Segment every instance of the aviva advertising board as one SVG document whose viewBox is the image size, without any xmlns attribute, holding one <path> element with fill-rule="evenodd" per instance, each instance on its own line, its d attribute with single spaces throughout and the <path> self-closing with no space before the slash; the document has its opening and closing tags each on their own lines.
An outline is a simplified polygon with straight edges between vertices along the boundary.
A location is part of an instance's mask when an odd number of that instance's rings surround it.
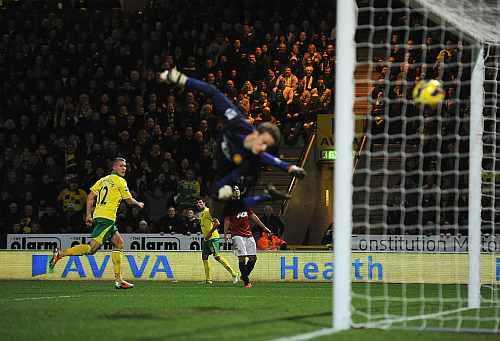
<svg viewBox="0 0 500 341">
<path fill-rule="evenodd" d="M 354 252 L 352 259 L 352 279 L 356 282 L 401 283 L 437 283 L 448 284 L 467 283 L 468 272 L 467 255 L 454 253 L 423 254 L 370 253 Z M 109 252 L 100 252 L 95 255 L 66 257 L 58 263 L 53 273 L 48 272 L 49 253 L 44 252 L 10 251 L 1 251 L 0 256 L 0 279 L 67 280 L 113 280 L 112 262 Z M 257 264 L 252 274 L 252 279 L 256 281 L 295 281 L 308 282 L 331 281 L 335 274 L 331 252 L 263 252 L 258 254 Z M 204 280 L 204 272 L 200 252 L 177 252 L 126 252 L 122 265 L 125 277 L 132 280 L 199 281 Z M 486 283 L 500 284 L 500 254 L 481 254 L 481 282 Z M 221 266 L 212 266 L 214 280 L 221 281 L 231 280 L 228 274 Z M 226 258 L 237 268 L 237 258 L 227 253 Z"/>
</svg>

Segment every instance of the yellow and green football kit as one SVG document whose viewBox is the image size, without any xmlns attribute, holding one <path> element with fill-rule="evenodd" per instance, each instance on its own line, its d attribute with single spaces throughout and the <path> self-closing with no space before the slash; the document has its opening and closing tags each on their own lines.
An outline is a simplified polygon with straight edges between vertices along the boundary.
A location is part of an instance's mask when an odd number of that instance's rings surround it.
<svg viewBox="0 0 500 341">
<path fill-rule="evenodd" d="M 93 229 L 91 237 L 100 244 L 111 239 L 118 230 L 116 223 L 116 215 L 121 201 L 132 198 L 125 179 L 115 174 L 111 174 L 98 180 L 90 189 L 96 196 L 96 204 L 93 216 Z M 123 256 L 123 249 L 113 249 L 112 254 L 112 258 L 115 276 L 117 280 L 121 280 L 121 263 Z"/>
<path fill-rule="evenodd" d="M 213 218 L 208 207 L 205 207 L 203 211 L 200 214 L 200 222 L 202 233 L 204 237 L 202 244 L 202 250 L 203 254 L 208 255 L 213 254 L 214 256 L 219 254 L 220 247 L 219 240 L 220 236 L 216 228 L 211 235 L 207 238 L 208 234 L 209 234 L 213 227 Z"/>
<path fill-rule="evenodd" d="M 120 204 L 121 200 L 124 200 L 132 198 L 125 179 L 115 174 L 111 174 L 98 180 L 90 189 L 97 197 L 95 210 L 93 214 L 93 218 L 104 218 L 114 222 L 116 219 L 116 214 Z"/>
<path fill-rule="evenodd" d="M 91 236 L 100 246 L 106 241 L 110 240 L 118 230 L 116 223 L 116 214 L 121 201 L 132 198 L 125 179 L 115 174 L 111 174 L 98 180 L 90 189 L 96 196 L 95 209 L 93 215 L 93 230 Z M 51 260 L 51 268 L 61 257 L 68 256 L 77 256 L 89 254 L 92 247 L 88 244 L 81 244 L 55 253 L 55 260 Z M 116 282 L 122 283 L 121 272 L 121 264 L 123 257 L 123 249 L 114 248 L 112 252 L 112 259 Z"/>
<path fill-rule="evenodd" d="M 207 283 L 211 283 L 210 266 L 208 260 L 208 256 L 212 254 L 217 261 L 230 273 L 233 278 L 237 280 L 238 275 L 231 267 L 225 259 L 219 254 L 220 248 L 220 236 L 216 228 L 209 237 L 210 231 L 214 228 L 213 221 L 213 217 L 211 216 L 209 208 L 206 206 L 200 214 L 200 222 L 202 233 L 204 237 L 202 244 L 202 257 L 204 265 L 205 274 Z"/>
</svg>

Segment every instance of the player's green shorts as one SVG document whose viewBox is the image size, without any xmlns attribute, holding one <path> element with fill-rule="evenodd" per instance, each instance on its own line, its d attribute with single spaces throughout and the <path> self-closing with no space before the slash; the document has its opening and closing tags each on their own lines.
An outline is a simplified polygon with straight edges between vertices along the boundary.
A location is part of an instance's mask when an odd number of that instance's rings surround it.
<svg viewBox="0 0 500 341">
<path fill-rule="evenodd" d="M 205 240 L 202 241 L 202 254 L 205 255 L 209 255 L 213 254 L 215 256 L 219 254 L 220 248 L 220 242 L 218 238 L 217 238 L 212 239 L 207 241 Z"/>
<path fill-rule="evenodd" d="M 91 238 L 102 244 L 106 241 L 110 240 L 114 234 L 118 231 L 115 221 L 104 218 L 94 218 L 93 223 L 93 230 L 91 236 Z"/>
</svg>

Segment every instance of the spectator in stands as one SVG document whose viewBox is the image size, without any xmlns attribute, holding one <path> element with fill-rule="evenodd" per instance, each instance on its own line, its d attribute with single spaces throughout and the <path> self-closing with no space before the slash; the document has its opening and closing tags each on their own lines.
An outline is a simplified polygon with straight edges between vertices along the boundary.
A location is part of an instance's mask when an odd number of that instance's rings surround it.
<svg viewBox="0 0 500 341">
<path fill-rule="evenodd" d="M 44 209 L 40 211 L 40 221 L 39 219 L 40 229 L 45 233 L 60 233 L 66 229 L 65 222 L 58 212 L 55 206 L 49 203 Z"/>
<path fill-rule="evenodd" d="M 187 126 L 184 131 L 184 135 L 178 142 L 176 150 L 177 152 L 176 154 L 177 160 L 187 159 L 191 161 L 195 160 L 195 156 L 198 152 L 199 155 L 198 145 L 194 138 L 193 126 Z"/>
<path fill-rule="evenodd" d="M 301 81 L 303 82 L 304 86 L 304 90 L 311 91 L 317 88 L 317 80 L 313 74 L 314 69 L 313 66 L 306 66 L 305 69 L 305 74 Z"/>
<path fill-rule="evenodd" d="M 3 179 L 3 183 L 4 182 L 2 187 L 5 192 L 10 194 L 13 198 L 13 199 L 17 199 L 21 195 L 20 194 L 17 189 L 18 189 L 18 177 L 15 171 L 13 170 L 12 170 L 7 172 L 7 178 Z"/>
<path fill-rule="evenodd" d="M 184 233 L 188 234 L 197 233 L 201 231 L 200 221 L 198 217 L 195 215 L 194 211 L 191 207 L 190 209 L 187 209 L 186 215 L 184 219 L 185 230 Z"/>
<path fill-rule="evenodd" d="M 151 233 L 152 231 L 151 227 L 150 226 L 147 221 L 143 219 L 144 220 L 140 220 L 138 223 L 137 233 Z"/>
<path fill-rule="evenodd" d="M 64 172 L 61 167 L 57 165 L 55 160 L 53 156 L 48 156 L 45 160 L 45 166 L 42 172 L 48 174 L 50 178 L 55 179 L 62 179 L 63 177 Z"/>
<path fill-rule="evenodd" d="M 25 205 L 23 209 L 23 215 L 22 213 L 19 223 L 18 221 L 20 232 L 21 233 L 29 234 L 34 233 L 40 233 L 40 226 L 37 219 L 34 217 L 33 206 L 29 205 Z"/>
<path fill-rule="evenodd" d="M 75 177 L 71 177 L 68 181 L 68 186 L 61 191 L 58 196 L 58 200 L 62 208 L 64 219 L 66 225 L 64 231 L 67 232 L 81 232 L 83 225 L 84 210 L 85 208 L 87 195 L 85 191 L 79 188 L 77 180 Z"/>
<path fill-rule="evenodd" d="M 145 220 L 145 216 L 144 211 L 135 206 L 131 207 L 126 206 L 125 209 L 127 210 L 124 215 L 123 220 L 120 221 L 120 226 L 124 226 L 125 231 L 131 231 L 128 233 L 136 232 L 137 229 L 139 224 L 139 221 L 144 220 Z"/>
<path fill-rule="evenodd" d="M 166 233 L 185 233 L 185 228 L 181 217 L 178 216 L 175 207 L 170 206 L 167 211 L 167 215 L 156 225 L 155 232 Z"/>
<path fill-rule="evenodd" d="M 8 208 L 7 213 L 4 219 L 5 223 L 4 222 L 5 230 L 8 233 L 14 233 L 14 225 L 19 223 L 21 216 L 19 209 L 19 205 L 16 202 L 12 201 L 8 204 Z"/>
<path fill-rule="evenodd" d="M 215 170 L 215 164 L 208 145 L 204 145 L 202 149 L 201 155 L 198 163 L 199 169 L 199 173 L 202 181 L 201 184 L 200 193 L 203 195 L 208 194 L 211 184 L 214 178 Z"/>
<path fill-rule="evenodd" d="M 283 236 L 284 230 L 284 224 L 279 216 L 278 216 L 274 214 L 272 206 L 266 205 L 264 208 L 264 215 L 260 218 L 264 225 L 265 225 L 270 229 L 273 234 L 281 238 Z"/>
<path fill-rule="evenodd" d="M 179 210 L 183 211 L 182 215 L 186 215 L 184 211 L 188 209 L 193 207 L 193 203 L 195 202 L 196 198 L 200 196 L 200 182 L 195 177 L 193 169 L 188 169 L 186 173 L 186 178 L 180 181 L 179 181 L 177 190 L 178 194 L 176 199 L 176 203 Z"/>
<path fill-rule="evenodd" d="M 147 191 L 154 193 L 154 183 L 168 163 L 169 175 L 176 176 L 180 161 L 187 157 L 192 168 L 211 162 L 206 157 L 202 160 L 206 143 L 212 156 L 216 139 L 217 120 L 211 100 L 198 93 L 180 94 L 169 89 L 158 88 L 153 74 L 175 65 L 212 82 L 234 100 L 238 100 L 239 90 L 245 84 L 245 93 L 251 105 L 250 113 L 255 123 L 275 119 L 285 124 L 288 104 L 303 93 L 294 94 L 297 75 L 302 77 L 302 61 L 306 51 L 311 60 L 314 78 L 318 80 L 322 73 L 326 80 L 327 67 L 334 68 L 334 47 L 328 37 L 332 28 L 329 21 L 315 18 L 303 33 L 296 35 L 291 25 L 297 19 L 288 12 L 270 22 L 238 23 L 203 31 L 200 36 L 214 39 L 194 39 L 186 28 L 186 37 L 179 40 L 183 33 L 177 30 L 176 23 L 156 16 L 157 11 L 145 11 L 141 18 L 143 25 L 135 28 L 133 34 L 115 34 L 129 29 L 130 16 L 126 12 L 116 18 L 111 10 L 101 10 L 97 16 L 90 4 L 85 15 L 75 11 L 74 19 L 89 29 L 85 38 L 71 21 L 60 20 L 67 12 L 51 12 L 50 19 L 45 7 L 35 8 L 30 2 L 20 7 L 9 1 L 5 6 L 5 15 L 15 14 L 30 16 L 35 13 L 33 24 L 14 37 L 16 23 L 3 31 L 4 37 L 0 42 L 0 50 L 5 51 L 0 73 L 7 73 L 0 80 L 0 112 L 4 114 L 4 142 L 0 139 L 4 166 L 1 172 L 6 175 L 4 191 L 18 201 L 18 182 L 31 172 L 36 181 L 35 199 L 49 203 L 57 197 L 51 191 L 60 191 L 64 177 L 81 167 L 79 186 L 85 190 L 90 177 L 101 177 L 109 158 L 117 155 L 130 156 L 131 171 L 129 184 L 143 196 Z M 185 150 L 178 137 L 186 138 L 185 128 L 190 124 L 203 133 L 203 145 Z M 163 44 L 149 36 L 139 48 L 128 48 L 130 36 L 150 35 L 149 28 L 158 26 L 167 38 Z M 29 40 L 33 50 L 44 52 L 23 55 L 22 64 L 17 53 Z M 149 157 L 158 144 L 162 158 L 159 168 Z M 58 22 L 47 35 L 36 28 L 51 20 Z M 191 7 L 182 2 L 171 4 L 171 10 L 182 12 Z M 273 91 L 281 74 L 284 88 L 275 96 Z M 209 183 L 210 172 L 200 171 L 201 183 Z M 254 98 L 267 96 L 267 101 L 259 102 L 260 108 L 253 109 Z M 329 56 L 316 65 L 317 53 L 325 53 Z M 205 115 L 208 127 L 201 130 L 201 115 Z M 324 37 L 321 43 L 314 42 L 314 34 Z M 263 13 L 271 15 L 271 7 L 263 6 Z M 104 27 L 113 20 L 113 33 Z M 290 58 L 292 52 L 296 62 L 292 71 Z M 268 75 L 262 88 L 257 81 L 264 79 L 264 73 Z M 28 70 L 31 76 L 28 82 L 23 78 Z M 273 21 L 280 22 L 275 31 L 272 26 Z M 237 9 L 233 18 L 238 18 L 241 13 Z M 304 17 L 311 17 L 311 13 L 304 11 Z M 29 157 L 36 150 L 37 159 Z M 290 83 L 283 96 L 286 82 Z M 8 180 L 12 171 L 14 181 Z M 33 65 L 26 71 L 24 65 Z M 28 146 L 30 153 L 23 153 Z M 56 45 L 54 39 L 61 36 Z M 200 107 L 208 109 L 201 113 Z M 2 65 L 13 66 L 6 69 Z"/>
<path fill-rule="evenodd" d="M 147 219 L 153 224 L 158 224 L 165 217 L 166 213 L 166 209 L 168 206 L 170 198 L 166 197 L 164 191 L 160 185 L 156 183 L 151 190 L 145 192 L 145 207 L 147 208 L 146 213 Z"/>
<path fill-rule="evenodd" d="M 283 74 L 278 77 L 277 81 L 278 85 L 280 82 L 284 82 L 285 89 L 288 88 L 295 91 L 297 87 L 298 83 L 298 78 L 292 72 L 290 67 L 285 67 L 284 72 Z"/>
</svg>

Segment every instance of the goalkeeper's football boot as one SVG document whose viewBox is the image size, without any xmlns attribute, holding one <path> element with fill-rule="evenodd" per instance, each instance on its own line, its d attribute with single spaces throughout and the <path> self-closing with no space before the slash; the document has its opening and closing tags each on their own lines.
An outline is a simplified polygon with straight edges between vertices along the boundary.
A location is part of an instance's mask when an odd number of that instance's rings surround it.
<svg viewBox="0 0 500 341">
<path fill-rule="evenodd" d="M 232 278 L 233 278 L 232 280 L 233 284 L 237 284 L 239 281 L 239 277 L 241 276 L 237 273 L 233 275 Z"/>
<path fill-rule="evenodd" d="M 161 73 L 159 77 L 161 82 L 166 82 L 167 84 L 176 85 L 182 88 L 184 88 L 186 84 L 187 78 L 188 77 L 179 71 L 174 67 L 174 68 L 165 71 Z"/>
<path fill-rule="evenodd" d="M 129 289 L 134 288 L 134 286 L 133 284 L 128 282 L 124 280 L 119 280 L 121 281 L 115 281 L 115 288 L 118 289 Z"/>
<path fill-rule="evenodd" d="M 60 259 L 62 259 L 62 257 L 58 248 L 54 248 L 52 257 L 51 258 L 49 262 L 49 272 L 52 273 L 54 269 L 55 266 Z"/>
<path fill-rule="evenodd" d="M 290 199 L 291 197 L 289 194 L 281 192 L 276 189 L 274 185 L 271 184 L 270 183 L 264 191 L 264 193 L 268 194 L 271 198 L 271 200 L 275 201 L 276 200 L 283 200 Z"/>
</svg>

